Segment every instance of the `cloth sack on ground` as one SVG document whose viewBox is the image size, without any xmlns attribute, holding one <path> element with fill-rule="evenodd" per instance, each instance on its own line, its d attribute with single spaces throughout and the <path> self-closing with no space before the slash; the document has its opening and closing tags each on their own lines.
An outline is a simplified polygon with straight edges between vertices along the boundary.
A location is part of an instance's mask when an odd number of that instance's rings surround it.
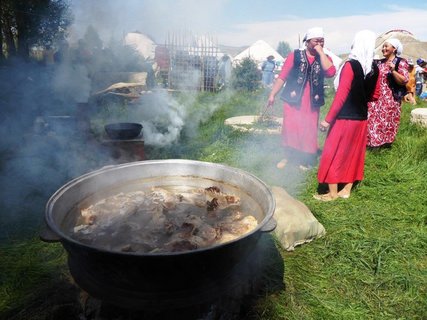
<svg viewBox="0 0 427 320">
<path fill-rule="evenodd" d="M 323 226 L 314 216 L 306 205 L 292 197 L 281 187 L 273 186 L 272 190 L 276 203 L 276 207 L 274 217 L 277 223 L 277 227 L 273 232 L 284 249 L 288 251 L 293 251 L 296 246 L 309 242 L 326 234 L 325 228 Z"/>
</svg>

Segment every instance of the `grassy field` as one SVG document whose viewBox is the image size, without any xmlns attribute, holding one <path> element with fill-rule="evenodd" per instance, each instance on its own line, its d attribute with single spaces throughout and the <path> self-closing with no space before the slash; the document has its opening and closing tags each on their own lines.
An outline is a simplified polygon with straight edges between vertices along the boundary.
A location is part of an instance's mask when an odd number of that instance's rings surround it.
<svg viewBox="0 0 427 320">
<path fill-rule="evenodd" d="M 182 158 L 222 163 L 241 168 L 253 173 L 272 186 L 281 186 L 298 199 L 304 202 L 326 229 L 326 236 L 288 252 L 277 246 L 285 266 L 283 290 L 271 290 L 259 298 L 248 316 L 252 319 L 388 319 L 426 320 L 427 314 L 427 129 L 410 124 L 411 105 L 403 104 L 402 121 L 397 139 L 391 149 L 368 151 L 366 159 L 365 178 L 348 199 L 322 203 L 311 198 L 317 189 L 316 168 L 308 172 L 301 172 L 291 167 L 280 171 L 274 166 L 281 157 L 279 137 L 236 132 L 223 124 L 225 119 L 233 116 L 259 113 L 266 98 L 264 92 L 251 93 L 226 93 L 219 95 L 202 95 L 192 102 L 187 121 L 193 126 L 184 131 L 179 143 L 164 149 L 146 147 L 148 159 Z M 78 319 L 78 313 L 73 304 L 76 293 L 66 265 L 66 255 L 59 244 L 45 244 L 38 239 L 45 196 L 37 194 L 37 183 L 31 196 L 37 200 L 15 212 L 7 212 L 8 216 L 15 215 L 15 219 L 6 220 L 3 215 L 9 207 L 2 206 L 0 258 L 0 319 Z M 213 111 L 208 119 L 200 117 L 200 109 Z M 282 115 L 279 101 L 274 107 L 273 114 Z M 4 154 L 0 169 L 7 168 Z M 427 107 L 424 101 L 416 107 Z M 194 130 L 194 123 L 199 124 L 198 130 Z M 28 214 L 34 210 L 41 214 Z M 328 110 L 324 106 L 322 114 Z"/>
</svg>

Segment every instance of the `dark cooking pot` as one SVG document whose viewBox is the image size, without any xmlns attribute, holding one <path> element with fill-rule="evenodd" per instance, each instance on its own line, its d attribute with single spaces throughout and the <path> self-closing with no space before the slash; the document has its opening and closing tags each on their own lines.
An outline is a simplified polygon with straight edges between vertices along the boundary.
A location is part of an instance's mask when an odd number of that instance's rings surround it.
<svg viewBox="0 0 427 320">
<path fill-rule="evenodd" d="M 220 290 L 220 284 L 226 282 L 231 273 L 236 272 L 235 268 L 253 251 L 262 233 L 273 231 L 276 225 L 273 215 L 275 208 L 275 203 L 271 190 L 259 179 L 246 171 L 219 164 L 187 160 L 152 160 L 109 166 L 86 174 L 67 183 L 54 193 L 47 203 L 45 212 L 46 230 L 41 236 L 42 240 L 50 242 L 61 242 L 68 254 L 68 262 L 71 274 L 79 286 L 93 296 L 111 303 L 134 308 L 152 306 L 170 307 L 172 301 L 181 305 L 192 298 L 202 301 L 205 295 L 210 294 L 215 290 Z M 75 218 L 71 214 L 76 214 L 76 207 L 96 202 L 95 194 L 104 193 L 116 194 L 121 191 L 134 190 L 143 186 L 162 186 L 167 181 L 178 181 L 182 185 L 183 178 L 200 180 L 200 187 L 219 185 L 234 188 L 251 199 L 252 206 L 260 209 L 256 215 L 258 226 L 252 231 L 230 242 L 207 248 L 184 252 L 164 253 L 147 253 L 117 252 L 95 248 L 72 239 L 64 230 L 64 221 Z"/>
<path fill-rule="evenodd" d="M 140 123 L 120 122 L 122 123 L 113 123 L 105 125 L 105 130 L 107 134 L 111 139 L 120 140 L 124 140 L 133 139 L 137 138 L 140 134 L 143 127 Z"/>
</svg>

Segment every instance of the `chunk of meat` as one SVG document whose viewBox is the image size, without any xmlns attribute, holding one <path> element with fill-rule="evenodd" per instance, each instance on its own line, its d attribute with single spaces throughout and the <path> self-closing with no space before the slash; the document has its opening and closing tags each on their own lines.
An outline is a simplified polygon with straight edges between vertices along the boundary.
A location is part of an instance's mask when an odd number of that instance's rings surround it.
<svg viewBox="0 0 427 320">
<path fill-rule="evenodd" d="M 203 192 L 198 192 L 195 190 L 192 192 L 182 192 L 179 194 L 183 197 L 182 198 L 181 202 L 184 203 L 191 204 L 198 207 L 206 207 L 206 203 L 207 199 L 205 193 Z"/>
<path fill-rule="evenodd" d="M 224 209 L 230 206 L 235 206 L 240 205 L 240 198 L 236 196 L 227 194 L 222 192 L 221 191 L 218 187 L 214 186 L 206 188 L 201 192 L 204 192 L 208 198 L 207 201 L 208 201 L 207 205 L 212 209 L 214 210 L 218 208 L 219 209 Z M 217 199 L 214 202 L 213 201 L 212 203 L 213 199 Z"/>
<path fill-rule="evenodd" d="M 154 187 L 151 192 L 146 196 L 152 198 L 153 202 L 162 204 L 163 207 L 167 209 L 174 209 L 177 204 L 177 203 L 182 201 L 182 196 L 179 194 L 173 193 L 167 190 L 162 188 Z"/>
<path fill-rule="evenodd" d="M 217 224 L 222 231 L 226 231 L 234 235 L 239 236 L 240 236 L 247 233 L 252 230 L 255 229 L 258 224 L 257 220 L 252 216 L 245 216 L 243 219 L 231 222 L 227 221 L 223 221 Z"/>
<path fill-rule="evenodd" d="M 187 185 L 176 189 L 155 187 L 146 190 L 117 194 L 103 199 L 81 210 L 79 220 L 70 230 L 73 238 L 83 243 L 108 250 L 123 252 L 159 253 L 164 252 L 180 252 L 204 248 L 231 241 L 254 229 L 258 224 L 255 218 L 251 216 L 245 216 L 240 210 L 240 198 L 236 196 L 222 192 L 219 187 L 213 186 L 203 189 L 193 189 Z"/>
</svg>

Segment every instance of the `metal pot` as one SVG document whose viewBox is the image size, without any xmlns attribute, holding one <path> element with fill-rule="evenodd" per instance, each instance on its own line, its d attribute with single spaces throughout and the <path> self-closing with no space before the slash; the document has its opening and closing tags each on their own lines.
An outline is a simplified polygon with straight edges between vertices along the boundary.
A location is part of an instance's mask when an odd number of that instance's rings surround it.
<svg viewBox="0 0 427 320">
<path fill-rule="evenodd" d="M 107 134 L 111 139 L 118 140 L 126 140 L 133 139 L 137 138 L 140 134 L 143 127 L 140 123 L 122 122 L 118 123 L 113 123 L 105 125 L 105 130 Z"/>
<path fill-rule="evenodd" d="M 274 230 L 276 223 L 273 217 L 275 203 L 271 190 L 259 179 L 246 171 L 219 164 L 188 160 L 152 160 L 105 167 L 76 178 L 63 186 L 52 195 L 47 204 L 45 213 L 46 229 L 41 235 L 41 240 L 49 242 L 61 242 L 68 254 L 68 262 L 71 274 L 80 287 L 96 298 L 126 307 L 137 308 L 149 306 L 170 307 L 178 303 L 181 306 L 195 299 L 201 301 L 215 290 L 221 290 L 221 283 L 225 283 L 238 265 L 244 263 L 249 254 L 253 251 L 262 233 Z M 114 252 L 95 248 L 78 242 L 70 237 L 63 229 L 64 222 L 81 203 L 95 201 L 94 194 L 128 189 L 134 186 L 141 187 L 140 182 L 150 186 L 162 186 L 167 179 L 174 180 L 177 176 L 182 184 L 182 177 L 192 179 L 196 178 L 207 185 L 226 184 L 236 188 L 250 197 L 261 209 L 257 218 L 258 226 L 252 231 L 230 242 L 208 248 L 178 253 L 152 253 L 146 254 L 126 252 Z"/>
</svg>

